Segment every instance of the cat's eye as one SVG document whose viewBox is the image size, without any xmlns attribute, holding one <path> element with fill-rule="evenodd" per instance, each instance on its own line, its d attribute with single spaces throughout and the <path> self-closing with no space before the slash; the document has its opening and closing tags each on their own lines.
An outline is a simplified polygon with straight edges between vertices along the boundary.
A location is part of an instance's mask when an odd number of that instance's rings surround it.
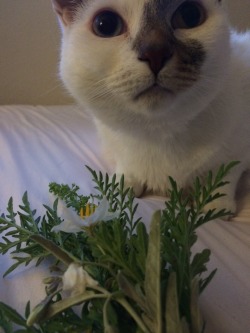
<svg viewBox="0 0 250 333">
<path fill-rule="evenodd" d="M 195 1 L 186 1 L 177 9 L 172 17 L 172 21 L 171 21 L 173 29 L 191 29 L 199 26 L 206 21 L 206 12 L 204 7 L 199 3 Z"/>
<path fill-rule="evenodd" d="M 104 38 L 109 38 L 114 37 L 120 35 L 124 32 L 125 28 L 125 25 L 122 18 L 116 13 L 110 10 L 105 10 L 103 11 L 98 13 L 94 18 L 92 26 L 93 32 L 98 36 Z"/>
</svg>

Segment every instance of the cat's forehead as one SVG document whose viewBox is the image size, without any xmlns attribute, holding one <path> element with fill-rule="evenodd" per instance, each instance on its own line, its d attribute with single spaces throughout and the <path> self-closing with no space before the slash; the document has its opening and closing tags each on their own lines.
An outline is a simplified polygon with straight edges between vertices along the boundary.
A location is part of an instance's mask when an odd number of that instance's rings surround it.
<svg viewBox="0 0 250 333">
<path fill-rule="evenodd" d="M 105 6 L 109 7 L 110 5 L 115 4 L 119 6 L 120 7 L 135 6 L 139 8 L 144 9 L 146 13 L 149 12 L 154 13 L 173 9 L 177 7 L 181 4 L 185 2 L 192 1 L 190 0 L 135 0 L 81 0 L 83 7 L 87 7 L 92 4 L 95 3 L 99 6 L 101 7 Z M 195 1 L 209 6 L 212 5 L 212 6 L 221 2 L 223 1 L 221 0 L 195 0 Z"/>
<path fill-rule="evenodd" d="M 78 0 L 81 4 L 79 8 L 79 13 L 77 22 L 81 25 L 82 18 L 87 21 L 91 18 L 95 17 L 96 14 L 102 10 L 111 9 L 118 13 L 124 20 L 129 28 L 130 36 L 133 38 L 142 32 L 146 33 L 152 29 L 156 30 L 158 29 L 167 31 L 171 25 L 171 19 L 178 8 L 186 2 L 196 2 L 201 4 L 205 9 L 207 13 L 214 13 L 217 9 L 217 7 L 221 7 L 222 0 L 135 0 Z"/>
<path fill-rule="evenodd" d="M 145 0 L 147 1 L 143 1 L 142 6 L 143 4 L 143 9 L 142 18 L 145 22 L 153 24 L 160 23 L 162 17 L 163 21 L 167 20 L 166 19 L 166 16 L 170 15 L 170 13 L 181 3 L 185 1 L 181 0 Z"/>
<path fill-rule="evenodd" d="M 187 2 L 192 0 L 139 0 L 144 11 L 144 16 L 149 16 L 154 17 L 152 16 L 157 15 L 159 18 L 159 15 L 163 14 L 164 15 L 170 14 L 183 3 Z M 218 5 L 221 1 L 222 0 L 196 0 L 196 2 L 197 2 L 204 5 L 204 6 L 209 8 L 209 7 Z M 130 0 L 132 4 L 134 0 Z"/>
<path fill-rule="evenodd" d="M 128 18 L 132 17 L 135 18 L 140 19 L 145 22 L 152 22 L 156 21 L 160 24 L 161 17 L 166 23 L 166 19 L 170 18 L 174 11 L 182 4 L 186 2 L 190 2 L 192 0 L 128 0 L 81 0 L 83 7 L 87 8 L 90 7 L 95 9 L 108 8 L 112 8 L 117 11 L 122 15 L 124 12 L 128 14 Z M 218 6 L 223 0 L 193 0 L 201 4 L 208 9 Z"/>
<path fill-rule="evenodd" d="M 184 3 L 192 0 L 137 0 L 137 4 L 139 4 L 137 13 L 135 14 L 138 19 L 140 18 L 140 30 L 146 30 L 150 31 L 150 30 L 158 27 L 163 30 L 167 30 L 170 21 L 173 14 L 177 9 L 180 6 Z M 195 0 L 203 6 L 208 9 L 215 6 L 217 4 L 222 0 Z M 128 0 L 132 6 L 134 4 L 134 0 Z"/>
<path fill-rule="evenodd" d="M 120 5 L 125 5 L 129 3 L 129 4 L 134 5 L 139 2 L 142 7 L 145 7 L 153 9 L 151 10 L 160 9 L 158 10 L 167 9 L 171 9 L 171 7 L 177 7 L 181 4 L 185 2 L 192 1 L 190 0 L 136 0 L 136 3 L 135 0 L 117 0 L 114 2 L 120 3 Z M 193 0 L 196 2 L 207 5 L 213 5 L 222 2 L 222 0 Z M 82 0 L 88 2 L 93 2 L 93 0 Z M 100 3 L 102 2 L 97 0 L 95 0 Z M 106 0 L 107 2 L 110 0 Z"/>
</svg>

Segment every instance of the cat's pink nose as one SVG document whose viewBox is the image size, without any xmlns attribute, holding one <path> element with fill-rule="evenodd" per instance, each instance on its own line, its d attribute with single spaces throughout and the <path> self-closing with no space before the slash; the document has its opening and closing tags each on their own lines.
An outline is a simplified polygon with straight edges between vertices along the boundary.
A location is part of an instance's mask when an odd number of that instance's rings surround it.
<svg viewBox="0 0 250 333">
<path fill-rule="evenodd" d="M 162 69 L 165 65 L 166 62 L 172 57 L 173 53 L 173 51 L 169 48 L 159 45 L 149 45 L 149 46 L 142 48 L 138 58 L 141 62 L 142 61 L 148 62 L 148 64 L 152 72 L 157 76 L 158 74 Z"/>
</svg>

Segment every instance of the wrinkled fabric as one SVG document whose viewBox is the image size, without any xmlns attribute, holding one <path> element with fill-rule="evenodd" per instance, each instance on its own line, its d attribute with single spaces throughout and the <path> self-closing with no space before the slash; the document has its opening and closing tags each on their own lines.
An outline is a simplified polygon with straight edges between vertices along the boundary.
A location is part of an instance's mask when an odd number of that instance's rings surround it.
<svg viewBox="0 0 250 333">
<path fill-rule="evenodd" d="M 103 159 L 100 149 L 100 142 L 92 122 L 79 107 L 73 106 L 0 106 L 0 212 L 5 213 L 8 200 L 12 195 L 14 202 L 14 209 L 18 208 L 24 192 L 28 191 L 30 203 L 33 209 L 37 209 L 37 215 L 44 214 L 43 204 L 52 205 L 55 198 L 48 190 L 48 183 L 53 182 L 70 184 L 75 183 L 81 187 L 82 194 L 96 193 L 90 172 L 84 166 L 89 165 L 94 170 L 112 174 L 114 166 Z M 205 248 L 210 248 L 212 252 L 211 258 L 207 270 L 218 269 L 216 276 L 201 296 L 200 300 L 203 316 L 207 323 L 206 333 L 247 333 L 250 327 L 250 196 L 240 196 L 240 213 L 232 222 L 217 221 L 211 222 L 198 230 L 199 239 L 193 251 L 199 251 Z M 48 275 L 48 261 L 36 268 L 32 265 L 19 268 L 4 279 L 0 278 L 0 301 L 5 302 L 24 314 L 25 306 L 28 300 L 31 300 L 31 306 L 35 306 L 45 297 L 44 286 L 41 280 Z M 139 206 L 136 217 L 141 216 L 148 227 L 154 210 L 164 207 L 165 197 L 147 196 L 138 200 Z M 5 272 L 13 262 L 9 254 L 1 256 L 0 275 Z M 76 218 L 76 213 L 66 209 L 64 205 L 59 202 L 59 212 L 68 220 Z M 248 188 L 244 190 L 249 194 L 250 182 L 247 178 L 243 185 Z"/>
</svg>

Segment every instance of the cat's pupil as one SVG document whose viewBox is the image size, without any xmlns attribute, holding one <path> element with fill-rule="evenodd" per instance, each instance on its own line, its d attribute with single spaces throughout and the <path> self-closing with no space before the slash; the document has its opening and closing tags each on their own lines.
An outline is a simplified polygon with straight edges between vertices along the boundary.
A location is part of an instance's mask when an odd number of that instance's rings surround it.
<svg viewBox="0 0 250 333">
<path fill-rule="evenodd" d="M 186 24 L 187 26 L 191 28 L 196 26 L 199 24 L 201 15 L 199 7 L 191 3 L 187 3 L 183 5 L 180 10 L 183 20 Z"/>
<path fill-rule="evenodd" d="M 172 25 L 174 29 L 189 29 L 194 28 L 200 25 L 206 20 L 206 16 L 205 9 L 197 2 L 193 1 L 189 1 L 184 3 L 177 9 L 172 18 Z"/>
<path fill-rule="evenodd" d="M 104 11 L 100 13 L 94 18 L 93 25 L 93 30 L 95 34 L 99 36 L 104 38 L 108 38 L 120 35 L 123 31 L 123 22 L 121 18 L 117 13 L 110 11 Z"/>
</svg>

